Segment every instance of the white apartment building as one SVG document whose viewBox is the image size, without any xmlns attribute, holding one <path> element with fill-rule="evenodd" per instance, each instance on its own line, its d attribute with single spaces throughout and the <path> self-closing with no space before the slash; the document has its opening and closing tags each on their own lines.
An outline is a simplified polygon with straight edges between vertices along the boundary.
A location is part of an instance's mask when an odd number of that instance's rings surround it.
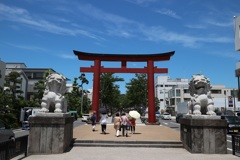
<svg viewBox="0 0 240 160">
<path fill-rule="evenodd" d="M 155 82 L 155 96 L 159 99 L 160 103 L 160 107 L 159 111 L 163 110 L 165 111 L 169 105 L 169 99 L 168 94 L 169 90 L 170 90 L 174 87 L 179 85 L 188 87 L 189 80 L 187 79 L 178 78 L 176 79 L 170 79 L 170 77 L 168 76 L 157 76 Z"/>
<path fill-rule="evenodd" d="M 214 105 L 214 107 L 219 109 L 219 111 L 223 112 L 226 110 L 236 111 L 240 110 L 240 102 L 238 101 L 237 94 L 237 89 L 235 88 L 226 88 L 225 85 L 210 85 L 212 86 L 211 91 L 211 95 L 213 99 Z M 190 99 L 191 98 L 188 87 L 184 86 L 174 86 L 168 93 L 169 103 L 169 107 L 173 108 L 176 112 L 180 112 L 186 109 L 182 109 L 178 106 L 184 107 L 186 107 L 187 103 Z M 230 105 L 229 98 L 230 96 L 231 98 L 231 103 Z M 182 106 L 181 105 L 179 105 L 184 103 L 186 105 Z"/>
<path fill-rule="evenodd" d="M 8 62 L 6 63 L 5 64 L 5 69 L 0 69 L 5 71 L 4 76 L 5 77 L 6 77 L 13 71 L 20 73 L 20 77 L 22 80 L 21 86 L 20 87 L 23 92 L 22 96 L 26 99 L 28 100 L 32 98 L 33 94 L 37 91 L 34 88 L 35 83 L 39 81 L 40 80 L 44 80 L 44 73 L 50 70 L 50 71 L 55 72 L 53 69 L 49 68 L 26 68 L 28 67 L 24 64 L 26 63 L 12 62 Z M 5 80 L 4 81 L 5 83 Z"/>
<path fill-rule="evenodd" d="M 174 111 L 176 112 L 180 112 L 178 106 L 178 104 L 186 104 L 183 106 L 187 107 L 186 105 L 187 103 L 191 98 L 189 91 L 189 84 L 188 86 L 189 80 L 187 79 L 183 79 L 179 78 L 175 79 L 171 79 L 167 76 L 158 76 L 156 82 L 156 95 L 160 101 L 160 112 L 162 108 L 164 111 L 170 108 Z M 219 111 L 232 110 L 232 111 L 236 110 L 240 110 L 240 103 L 237 98 L 237 89 L 235 88 L 226 88 L 225 85 L 215 85 L 211 84 L 212 88 L 211 89 L 211 95 L 213 99 L 214 105 L 214 107 L 219 109 Z M 229 96 L 232 96 L 232 102 L 230 105 L 229 102 Z M 188 109 L 183 109 L 186 110 Z"/>
</svg>

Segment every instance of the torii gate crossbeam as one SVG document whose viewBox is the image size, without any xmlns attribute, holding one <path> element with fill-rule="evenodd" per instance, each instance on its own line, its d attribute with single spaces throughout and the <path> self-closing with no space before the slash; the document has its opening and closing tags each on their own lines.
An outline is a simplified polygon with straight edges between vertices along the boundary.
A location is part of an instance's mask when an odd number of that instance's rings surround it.
<svg viewBox="0 0 240 160">
<path fill-rule="evenodd" d="M 74 50 L 74 54 L 77 55 L 79 60 L 83 60 L 94 61 L 94 66 L 88 67 L 82 67 L 80 68 L 80 72 L 90 72 L 94 73 L 93 89 L 92 110 L 94 110 L 98 113 L 99 104 L 99 100 L 100 78 L 100 73 L 144 73 L 148 74 L 148 118 L 149 116 L 148 122 L 151 124 L 156 123 L 155 110 L 154 97 L 154 73 L 168 73 L 168 69 L 166 68 L 160 68 L 154 67 L 154 62 L 157 61 L 166 61 L 170 60 L 170 57 L 174 55 L 175 51 L 167 52 L 168 53 L 154 54 L 140 54 L 136 55 L 128 54 L 102 54 L 82 52 Z M 120 61 L 121 63 L 121 68 L 105 68 L 101 65 L 101 61 Z M 147 67 L 141 68 L 127 68 L 127 62 L 147 62 Z"/>
</svg>

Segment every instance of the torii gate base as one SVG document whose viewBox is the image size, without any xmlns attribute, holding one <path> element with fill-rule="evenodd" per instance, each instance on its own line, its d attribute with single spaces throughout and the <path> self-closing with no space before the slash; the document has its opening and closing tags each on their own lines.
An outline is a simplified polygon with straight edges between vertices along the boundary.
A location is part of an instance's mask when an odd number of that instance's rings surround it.
<svg viewBox="0 0 240 160">
<path fill-rule="evenodd" d="M 82 67 L 80 68 L 80 72 L 93 72 L 94 74 L 93 89 L 92 110 L 96 111 L 98 116 L 99 103 L 99 99 L 100 79 L 100 73 L 144 73 L 148 74 L 148 123 L 151 124 L 155 124 L 156 122 L 155 111 L 154 80 L 154 73 L 168 73 L 168 69 L 166 68 L 160 68 L 154 67 L 154 62 L 157 61 L 165 61 L 170 60 L 170 57 L 174 55 L 174 51 L 165 53 L 157 54 L 141 54 L 137 55 L 121 54 L 103 54 L 89 53 L 77 51 L 73 50 L 74 54 L 77 55 L 79 60 L 83 60 L 94 61 L 94 66 L 88 67 Z M 101 61 L 120 61 L 121 63 L 121 68 L 105 68 L 101 65 Z M 127 62 L 147 62 L 147 67 L 141 68 L 127 68 Z"/>
</svg>

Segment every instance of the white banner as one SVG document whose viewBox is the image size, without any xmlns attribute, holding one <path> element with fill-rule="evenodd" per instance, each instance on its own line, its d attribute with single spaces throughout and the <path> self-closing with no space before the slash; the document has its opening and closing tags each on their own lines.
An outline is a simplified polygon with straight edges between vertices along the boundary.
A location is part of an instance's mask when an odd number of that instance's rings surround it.
<svg viewBox="0 0 240 160">
<path fill-rule="evenodd" d="M 234 19 L 234 30 L 235 34 L 234 32 L 235 36 L 235 49 L 236 51 L 240 51 L 240 16 L 235 16 Z"/>
</svg>

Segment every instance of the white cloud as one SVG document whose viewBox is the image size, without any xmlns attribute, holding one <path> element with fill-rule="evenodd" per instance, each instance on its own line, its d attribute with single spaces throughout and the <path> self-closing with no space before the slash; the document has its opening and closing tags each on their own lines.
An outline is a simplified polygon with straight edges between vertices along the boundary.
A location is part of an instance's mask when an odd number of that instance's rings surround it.
<svg viewBox="0 0 240 160">
<path fill-rule="evenodd" d="M 35 51 L 47 52 L 49 51 L 45 48 L 40 47 L 36 46 L 31 46 L 33 45 L 29 46 L 31 45 L 23 45 L 8 43 L 4 43 L 10 46 L 15 47 L 21 49 Z"/>
<path fill-rule="evenodd" d="M 144 29 L 143 27 L 142 31 L 147 38 L 147 40 L 158 42 L 163 41 L 171 43 L 177 43 L 181 44 L 186 47 L 194 47 L 198 46 L 199 43 L 204 43 L 208 42 L 215 43 L 231 43 L 233 39 L 225 37 L 220 37 L 214 36 L 216 37 L 206 36 L 192 36 L 190 35 L 177 33 L 165 30 L 163 27 L 150 27 L 152 28 Z"/>
<path fill-rule="evenodd" d="M 76 56 L 75 55 L 63 54 L 59 57 L 66 59 L 76 59 Z"/>
<path fill-rule="evenodd" d="M 75 36 L 80 35 L 94 39 L 99 40 L 104 40 L 106 35 L 112 36 L 116 36 L 124 38 L 136 38 L 156 42 L 161 42 L 176 43 L 181 44 L 186 47 L 195 47 L 202 43 L 228 43 L 232 42 L 232 39 L 225 37 L 205 35 L 188 35 L 183 33 L 179 33 L 167 30 L 161 26 L 148 26 L 130 19 L 106 12 L 95 7 L 89 4 L 75 5 L 77 9 L 76 10 L 79 14 L 84 13 L 88 20 L 92 23 L 99 23 L 97 28 L 91 27 L 84 29 L 84 27 L 81 23 L 81 27 L 77 21 L 73 26 L 69 18 L 67 21 L 64 17 L 57 19 L 57 23 L 63 21 L 64 25 L 68 20 L 69 23 L 68 27 L 63 27 L 54 23 L 41 18 L 36 18 L 32 15 L 26 10 L 21 8 L 11 7 L 1 4 L 0 5 L 0 13 L 1 19 L 8 20 L 26 25 L 35 29 L 56 34 L 67 35 Z M 171 10 L 167 9 L 158 10 L 159 13 L 175 18 L 180 19 L 181 17 Z M 192 28 L 203 28 L 205 27 L 200 25 L 196 26 L 190 25 L 186 25 L 187 27 Z M 86 30 L 91 30 L 91 31 L 99 34 L 100 35 L 92 34 Z M 214 25 L 218 24 L 211 21 Z M 100 29 L 98 28 L 103 27 Z"/>
<path fill-rule="evenodd" d="M 176 14 L 177 13 L 171 10 L 166 8 L 161 8 L 163 9 L 155 10 L 155 12 L 156 12 L 170 17 L 178 19 L 182 19 L 181 18 L 180 16 Z"/>
<path fill-rule="evenodd" d="M 111 23 L 117 26 L 120 26 L 124 24 L 130 24 L 134 22 L 123 17 L 113 14 L 105 12 L 89 4 L 82 4 L 77 7 L 79 11 L 90 17 L 91 17 L 100 21 L 103 21 L 103 23 L 108 22 L 106 23 Z"/>
<path fill-rule="evenodd" d="M 199 24 L 201 25 L 195 25 L 187 24 L 189 25 L 185 25 L 185 27 L 193 29 L 205 29 L 206 27 L 206 26 Z"/>
<path fill-rule="evenodd" d="M 14 7 L 10 7 L 3 4 L 0 4 L 0 15 L 2 16 L 1 19 L 7 21 L 11 21 L 20 23 L 28 26 L 33 28 L 37 30 L 45 31 L 51 33 L 63 35 L 70 35 L 74 36 L 79 35 L 85 36 L 94 39 L 101 39 L 101 38 L 85 30 L 77 28 L 70 28 L 62 27 L 44 19 L 38 18 L 33 19 L 35 18 L 26 10 L 21 8 Z"/>
<path fill-rule="evenodd" d="M 217 26 L 220 27 L 232 27 L 233 25 L 233 20 L 228 22 L 219 22 L 215 20 L 211 19 L 206 19 L 205 22 L 211 25 Z"/>
<path fill-rule="evenodd" d="M 240 58 L 240 54 L 235 52 L 236 53 L 234 53 L 230 51 L 231 52 L 227 51 L 220 51 L 216 52 L 209 52 L 207 53 L 215 56 L 219 56 L 228 58 L 235 59 L 238 61 Z"/>
<path fill-rule="evenodd" d="M 158 0 L 125 0 L 125 1 L 139 5 L 143 5 L 155 2 Z"/>
</svg>

